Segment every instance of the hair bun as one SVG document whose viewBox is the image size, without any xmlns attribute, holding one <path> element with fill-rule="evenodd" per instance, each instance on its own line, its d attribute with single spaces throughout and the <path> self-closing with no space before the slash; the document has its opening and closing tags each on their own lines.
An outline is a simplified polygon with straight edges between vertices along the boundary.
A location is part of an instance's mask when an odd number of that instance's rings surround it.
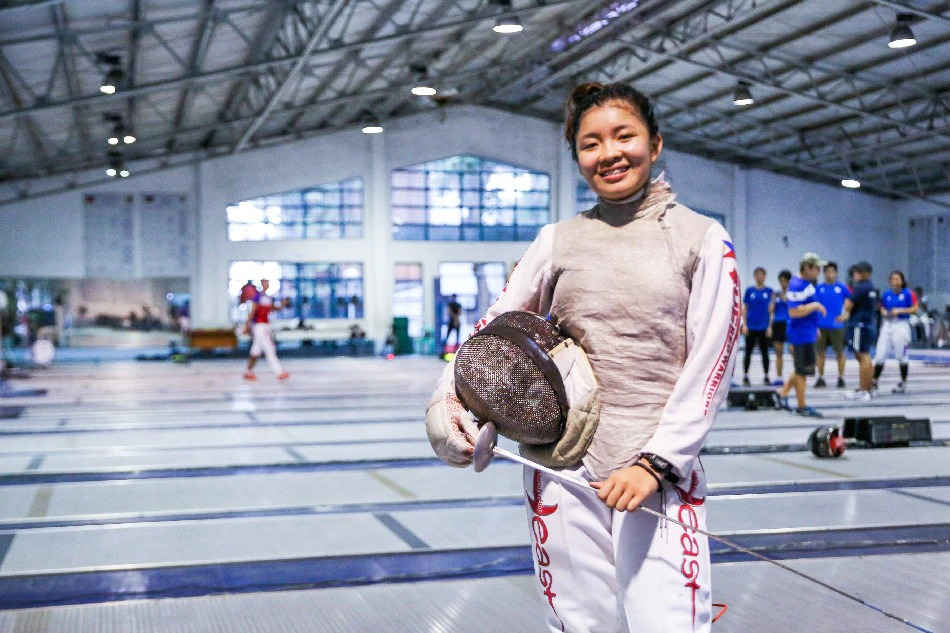
<svg viewBox="0 0 950 633">
<path fill-rule="evenodd" d="M 568 98 L 567 103 L 568 117 L 574 112 L 579 104 L 590 96 L 602 91 L 606 87 L 602 84 L 597 82 L 588 82 L 576 86 L 571 92 Z"/>
</svg>

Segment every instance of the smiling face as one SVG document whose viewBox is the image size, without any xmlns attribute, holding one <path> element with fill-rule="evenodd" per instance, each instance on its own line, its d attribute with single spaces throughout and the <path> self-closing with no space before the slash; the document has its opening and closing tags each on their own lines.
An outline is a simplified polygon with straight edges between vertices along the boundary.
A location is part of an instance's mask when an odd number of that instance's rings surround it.
<svg viewBox="0 0 950 633">
<path fill-rule="evenodd" d="M 611 100 L 601 105 L 592 107 L 584 113 L 580 121 L 576 138 L 576 148 L 580 173 L 592 190 L 600 197 L 607 200 L 620 200 L 631 196 L 648 183 L 652 164 L 658 157 L 662 149 L 662 137 L 658 134 L 651 140 L 646 124 L 634 107 L 621 100 Z"/>
</svg>

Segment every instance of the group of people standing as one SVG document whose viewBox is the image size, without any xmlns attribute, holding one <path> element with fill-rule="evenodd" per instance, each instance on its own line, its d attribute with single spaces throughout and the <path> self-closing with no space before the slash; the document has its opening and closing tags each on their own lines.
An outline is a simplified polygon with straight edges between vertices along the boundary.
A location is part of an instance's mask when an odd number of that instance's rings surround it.
<svg viewBox="0 0 950 633">
<path fill-rule="evenodd" d="M 836 388 L 846 388 L 844 377 L 846 346 L 852 348 L 859 363 L 859 387 L 847 397 L 866 402 L 873 397 L 886 360 L 891 354 L 898 359 L 901 378 L 892 393 L 905 393 L 908 374 L 908 350 L 911 339 L 910 317 L 918 311 L 918 300 L 914 292 L 908 288 L 904 274 L 897 269 L 889 275 L 889 288 L 881 294 L 871 282 L 872 265 L 864 260 L 849 268 L 850 285 L 839 281 L 837 263 L 824 261 L 815 253 L 805 253 L 800 262 L 799 276 L 783 269 L 778 276 L 781 289 L 777 292 L 765 285 L 766 271 L 760 267 L 754 270 L 755 285 L 746 289 L 743 301 L 743 333 L 746 339 L 743 367 L 743 385 L 751 385 L 748 375 L 753 351 L 757 347 L 761 353 L 766 385 L 783 385 L 779 392 L 779 405 L 793 411 L 786 398 L 795 389 L 797 402 L 793 412 L 810 417 L 821 417 L 820 413 L 806 404 L 806 377 L 818 374 L 814 388 L 828 387 L 824 376 L 827 348 L 831 347 L 835 354 L 838 371 Z M 790 378 L 782 382 L 783 356 L 786 342 L 790 345 L 794 365 Z M 773 383 L 769 377 L 770 361 L 768 353 L 770 342 L 776 353 L 777 380 Z M 824 272 L 824 282 L 818 283 L 819 273 Z M 876 350 L 872 361 L 871 354 L 872 346 Z"/>
</svg>

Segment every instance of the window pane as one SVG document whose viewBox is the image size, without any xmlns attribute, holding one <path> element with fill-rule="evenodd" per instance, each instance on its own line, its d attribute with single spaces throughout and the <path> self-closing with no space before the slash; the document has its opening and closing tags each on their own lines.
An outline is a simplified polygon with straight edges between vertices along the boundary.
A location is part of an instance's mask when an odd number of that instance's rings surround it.
<svg viewBox="0 0 950 633">
<path fill-rule="evenodd" d="M 246 241 L 292 239 L 331 239 L 362 236 L 363 187 L 361 178 L 347 180 L 300 190 L 267 195 L 259 198 L 239 202 L 227 206 L 228 235 L 230 241 Z M 344 230 L 341 225 L 345 217 L 346 222 L 354 226 L 354 230 Z"/>
<path fill-rule="evenodd" d="M 521 240 L 520 233 L 510 228 L 522 222 L 546 224 L 550 209 L 550 178 L 544 174 L 471 156 L 461 155 L 411 166 L 393 172 L 391 182 L 393 233 L 395 239 L 468 240 L 488 239 L 499 240 Z M 517 215 L 524 210 L 528 215 Z"/>
</svg>

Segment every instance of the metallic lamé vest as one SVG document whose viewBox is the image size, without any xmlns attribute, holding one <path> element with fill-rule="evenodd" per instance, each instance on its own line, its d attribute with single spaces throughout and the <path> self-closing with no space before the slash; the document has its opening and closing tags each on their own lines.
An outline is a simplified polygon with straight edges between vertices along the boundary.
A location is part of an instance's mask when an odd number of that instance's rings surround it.
<svg viewBox="0 0 950 633">
<path fill-rule="evenodd" d="M 582 463 L 599 479 L 617 469 L 630 465 L 653 434 L 687 357 L 686 319 L 692 279 L 704 238 L 713 221 L 676 203 L 668 185 L 660 179 L 653 183 L 645 199 L 638 203 L 614 206 L 600 202 L 592 209 L 555 225 L 552 268 L 554 287 L 551 315 L 562 329 L 581 344 L 588 356 L 601 390 L 602 409 L 599 425 Z"/>
</svg>

